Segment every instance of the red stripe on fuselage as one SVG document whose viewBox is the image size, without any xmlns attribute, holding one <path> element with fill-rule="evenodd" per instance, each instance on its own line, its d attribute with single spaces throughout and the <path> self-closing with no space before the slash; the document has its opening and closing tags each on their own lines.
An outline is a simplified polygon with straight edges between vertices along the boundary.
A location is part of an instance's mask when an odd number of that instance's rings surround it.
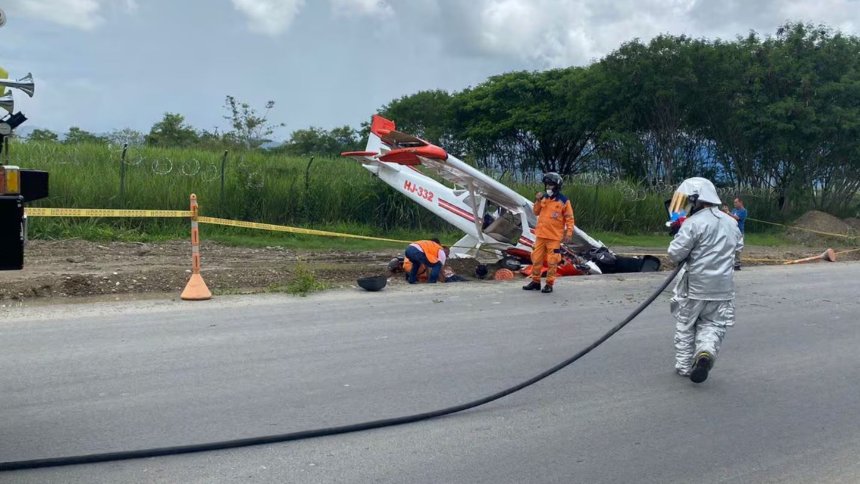
<svg viewBox="0 0 860 484">
<path fill-rule="evenodd" d="M 474 216 L 461 208 L 454 205 L 440 198 L 438 201 L 439 206 L 468 220 L 471 222 L 474 222 Z"/>
</svg>

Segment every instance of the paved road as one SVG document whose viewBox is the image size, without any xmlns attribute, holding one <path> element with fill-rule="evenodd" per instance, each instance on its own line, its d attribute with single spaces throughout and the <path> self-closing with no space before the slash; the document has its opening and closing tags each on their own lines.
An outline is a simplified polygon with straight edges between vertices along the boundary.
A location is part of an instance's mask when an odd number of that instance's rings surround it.
<svg viewBox="0 0 860 484">
<path fill-rule="evenodd" d="M 208 302 L 154 301 L 0 308 L 0 460 L 5 461 L 175 445 L 289 432 L 422 412 L 467 401 L 513 385 L 567 358 L 621 319 L 660 282 L 659 274 L 562 279 L 553 295 L 520 291 L 519 282 L 400 286 L 377 293 L 342 291 L 301 298 L 283 295 L 221 297 Z M 729 332 L 721 359 L 709 380 L 698 387 L 672 372 L 672 327 L 665 294 L 628 327 L 586 358 L 532 387 L 481 408 L 417 424 L 313 440 L 181 456 L 0 474 L 0 482 L 116 483 L 121 482 L 381 482 L 385 483 L 756 482 L 860 482 L 860 388 L 859 263 L 820 264 L 800 266 L 751 268 L 738 274 L 738 324 Z"/>
</svg>

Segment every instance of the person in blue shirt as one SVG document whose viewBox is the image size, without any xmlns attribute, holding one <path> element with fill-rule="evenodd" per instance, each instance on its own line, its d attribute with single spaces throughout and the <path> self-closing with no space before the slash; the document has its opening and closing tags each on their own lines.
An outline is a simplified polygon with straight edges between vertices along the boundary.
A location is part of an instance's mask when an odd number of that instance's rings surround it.
<svg viewBox="0 0 860 484">
<path fill-rule="evenodd" d="M 744 206 L 742 199 L 738 197 L 733 200 L 734 208 L 729 214 L 736 220 L 742 237 L 740 242 L 743 242 L 744 231 L 745 227 L 745 221 L 747 217 L 747 211 Z M 741 251 L 735 252 L 734 270 L 739 271 L 741 268 Z"/>
</svg>

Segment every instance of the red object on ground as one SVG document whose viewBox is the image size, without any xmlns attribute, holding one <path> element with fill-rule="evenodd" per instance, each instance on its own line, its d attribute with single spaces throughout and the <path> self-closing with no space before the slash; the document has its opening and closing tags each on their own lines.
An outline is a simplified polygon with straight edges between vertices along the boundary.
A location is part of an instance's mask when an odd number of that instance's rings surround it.
<svg viewBox="0 0 860 484">
<path fill-rule="evenodd" d="M 494 275 L 494 280 L 509 280 L 514 278 L 514 274 L 511 270 L 502 268 L 496 271 Z"/>
<path fill-rule="evenodd" d="M 517 248 L 508 248 L 505 252 L 509 255 L 516 258 L 524 263 L 528 263 L 531 259 L 531 252 L 525 249 Z"/>
<path fill-rule="evenodd" d="M 563 259 L 562 263 L 558 264 L 556 275 L 560 277 L 565 276 L 569 276 L 586 275 L 571 263 L 567 259 Z M 528 265 L 519 271 L 527 277 L 531 275 L 532 269 L 532 265 Z M 541 272 L 541 276 L 545 276 L 547 272 L 547 267 L 545 263 Z"/>
</svg>

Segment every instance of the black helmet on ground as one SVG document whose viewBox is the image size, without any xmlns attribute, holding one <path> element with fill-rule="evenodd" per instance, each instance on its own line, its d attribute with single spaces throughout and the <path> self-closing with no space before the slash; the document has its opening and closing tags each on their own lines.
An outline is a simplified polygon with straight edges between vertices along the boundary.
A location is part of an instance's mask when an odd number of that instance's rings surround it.
<svg viewBox="0 0 860 484">
<path fill-rule="evenodd" d="M 362 288 L 368 291 L 378 291 L 382 289 L 386 286 L 387 282 L 387 276 L 383 275 L 379 276 L 372 276 L 359 278 L 356 283 Z"/>
</svg>

